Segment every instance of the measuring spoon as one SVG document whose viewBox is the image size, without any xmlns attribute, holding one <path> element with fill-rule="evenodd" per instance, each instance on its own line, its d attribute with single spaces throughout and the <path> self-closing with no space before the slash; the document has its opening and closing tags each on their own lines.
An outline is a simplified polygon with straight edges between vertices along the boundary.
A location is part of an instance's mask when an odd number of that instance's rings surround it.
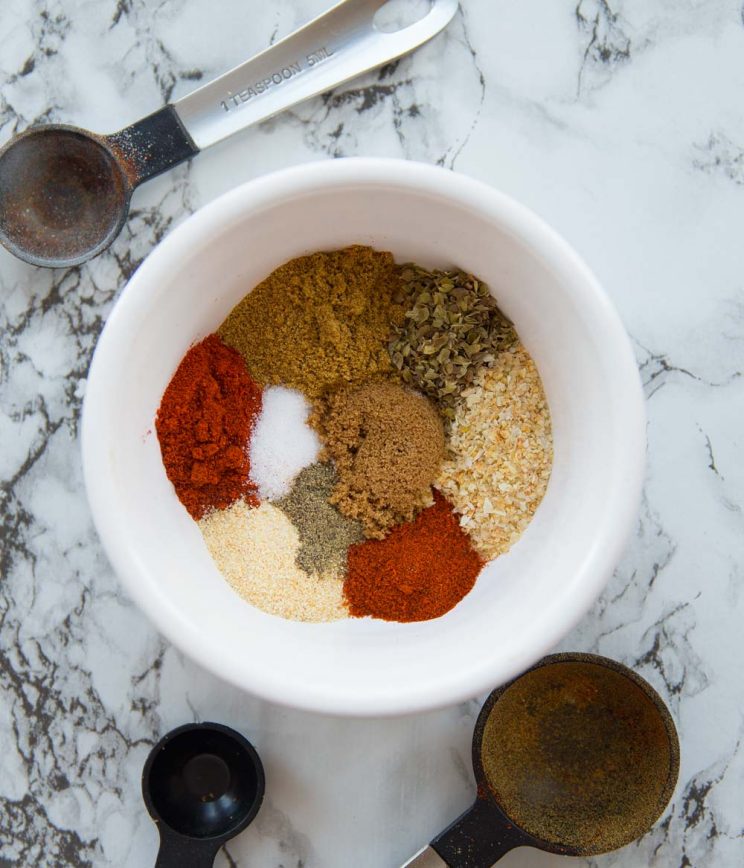
<svg viewBox="0 0 744 868">
<path fill-rule="evenodd" d="M 622 847 L 646 833 L 662 814 L 674 790 L 679 770 L 679 746 L 676 731 L 668 710 L 655 690 L 632 670 L 612 660 L 594 655 L 574 653 L 548 656 L 517 679 L 493 692 L 484 703 L 475 727 L 471 752 L 478 794 L 473 806 L 406 864 L 410 868 L 489 868 L 513 848 L 529 846 L 560 855 L 591 857 Z"/>
<path fill-rule="evenodd" d="M 264 796 L 265 778 L 261 761 L 253 746 L 240 734 L 225 726 L 213 723 L 185 725 L 170 732 L 153 748 L 143 769 L 142 788 L 145 804 L 159 831 L 160 845 L 155 868 L 210 868 L 220 847 L 247 827 L 256 816 Z"/>
<path fill-rule="evenodd" d="M 49 267 L 75 266 L 97 255 L 110 245 L 126 221 L 132 191 L 140 184 L 199 153 L 203 149 L 248 126 L 264 120 L 296 104 L 410 52 L 436 35 L 450 22 L 458 7 L 458 0 L 426 0 L 428 12 L 416 22 L 390 33 L 379 25 L 379 11 L 394 0 L 345 0 L 265 51 L 181 99 L 115 133 L 106 136 L 71 126 L 53 124 L 30 128 L 10 141 L 0 152 L 0 242 L 15 255 L 29 263 Z"/>
</svg>

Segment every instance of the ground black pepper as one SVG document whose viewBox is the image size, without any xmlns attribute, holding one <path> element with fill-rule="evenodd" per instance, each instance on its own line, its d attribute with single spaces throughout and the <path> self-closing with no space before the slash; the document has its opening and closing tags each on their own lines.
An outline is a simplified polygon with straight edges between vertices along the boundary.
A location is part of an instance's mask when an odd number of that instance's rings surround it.
<svg viewBox="0 0 744 868">
<path fill-rule="evenodd" d="M 360 542 L 363 538 L 362 527 L 360 523 L 341 514 L 328 500 L 337 481 L 336 473 L 331 463 L 315 463 L 302 470 L 295 480 L 289 494 L 275 503 L 293 523 L 299 533 L 300 545 L 297 557 L 297 565 L 311 575 L 323 574 L 330 571 L 340 576 L 346 575 L 347 553 L 350 545 Z"/>
</svg>

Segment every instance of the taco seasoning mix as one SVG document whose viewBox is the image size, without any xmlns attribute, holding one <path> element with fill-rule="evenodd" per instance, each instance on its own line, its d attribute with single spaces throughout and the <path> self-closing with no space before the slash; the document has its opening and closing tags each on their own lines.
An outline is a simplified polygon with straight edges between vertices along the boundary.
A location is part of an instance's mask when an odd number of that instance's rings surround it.
<svg viewBox="0 0 744 868">
<path fill-rule="evenodd" d="M 397 264 L 390 253 L 356 245 L 341 250 L 312 253 L 281 265 L 237 304 L 217 330 L 188 350 L 163 395 L 155 422 L 164 466 L 177 496 L 198 526 L 219 571 L 242 599 L 272 615 L 302 621 L 327 621 L 360 616 L 408 623 L 442 617 L 472 590 L 485 564 L 514 546 L 544 496 L 553 459 L 549 412 L 537 369 L 484 282 L 462 270 L 432 271 L 412 263 Z"/>
</svg>

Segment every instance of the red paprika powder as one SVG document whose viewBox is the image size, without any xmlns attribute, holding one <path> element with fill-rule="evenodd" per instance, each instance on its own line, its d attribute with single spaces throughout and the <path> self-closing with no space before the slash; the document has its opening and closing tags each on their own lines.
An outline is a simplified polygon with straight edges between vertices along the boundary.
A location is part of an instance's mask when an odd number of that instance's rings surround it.
<svg viewBox="0 0 744 868">
<path fill-rule="evenodd" d="M 352 615 L 358 617 L 370 615 L 384 620 L 406 622 L 429 620 L 441 616 L 452 608 L 471 590 L 484 563 L 472 547 L 449 503 L 435 492 L 435 504 L 421 512 L 413 521 L 398 526 L 383 540 L 369 540 L 350 547 L 348 555 L 348 571 L 344 586 L 344 595 Z"/>
<path fill-rule="evenodd" d="M 251 378 L 239 353 L 225 345 L 217 335 L 210 335 L 189 350 L 179 365 L 164 393 L 156 418 L 156 428 L 166 472 L 180 500 L 194 519 L 199 520 L 208 510 L 225 508 L 242 497 L 252 505 L 257 505 L 256 488 L 249 480 L 248 446 L 253 427 L 262 407 L 262 390 Z"/>
</svg>

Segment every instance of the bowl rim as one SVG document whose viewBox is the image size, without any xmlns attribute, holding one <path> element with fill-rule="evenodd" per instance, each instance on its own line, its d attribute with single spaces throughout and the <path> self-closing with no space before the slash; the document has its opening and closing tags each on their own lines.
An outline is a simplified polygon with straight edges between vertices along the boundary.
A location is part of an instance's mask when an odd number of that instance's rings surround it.
<svg viewBox="0 0 744 868">
<path fill-rule="evenodd" d="M 616 309 L 591 271 L 571 246 L 539 216 L 512 197 L 483 182 L 443 168 L 399 159 L 354 157 L 300 164 L 251 180 L 217 197 L 174 228 L 150 253 L 130 279 L 111 312 L 98 341 L 90 368 L 82 412 L 81 435 L 83 475 L 94 524 L 114 571 L 138 607 L 176 648 L 218 677 L 261 698 L 287 707 L 340 716 L 397 716 L 449 706 L 487 692 L 515 677 L 557 646 L 597 599 L 620 559 L 637 519 L 645 468 L 645 406 L 640 376 L 630 342 Z M 126 544 L 107 492 L 113 483 L 108 477 L 101 408 L 96 398 L 117 359 L 112 346 L 114 335 L 148 303 L 148 284 L 204 237 L 268 197 L 284 198 L 324 188 L 357 186 L 361 188 L 373 185 L 391 186 L 438 197 L 494 217 L 547 260 L 572 275 L 571 288 L 602 328 L 604 354 L 612 359 L 613 375 L 624 396 L 624 448 L 619 458 L 625 483 L 608 493 L 611 503 L 604 522 L 597 528 L 595 543 L 582 561 L 582 582 L 569 603 L 555 609 L 550 629 L 545 630 L 540 641 L 500 659 L 485 658 L 458 679 L 443 680 L 437 687 L 408 685 L 387 695 L 350 696 L 330 685 L 293 685 L 290 696 L 284 682 L 278 683 L 267 673 L 246 670 L 175 612 L 159 606 L 140 579 L 141 565 Z"/>
</svg>

